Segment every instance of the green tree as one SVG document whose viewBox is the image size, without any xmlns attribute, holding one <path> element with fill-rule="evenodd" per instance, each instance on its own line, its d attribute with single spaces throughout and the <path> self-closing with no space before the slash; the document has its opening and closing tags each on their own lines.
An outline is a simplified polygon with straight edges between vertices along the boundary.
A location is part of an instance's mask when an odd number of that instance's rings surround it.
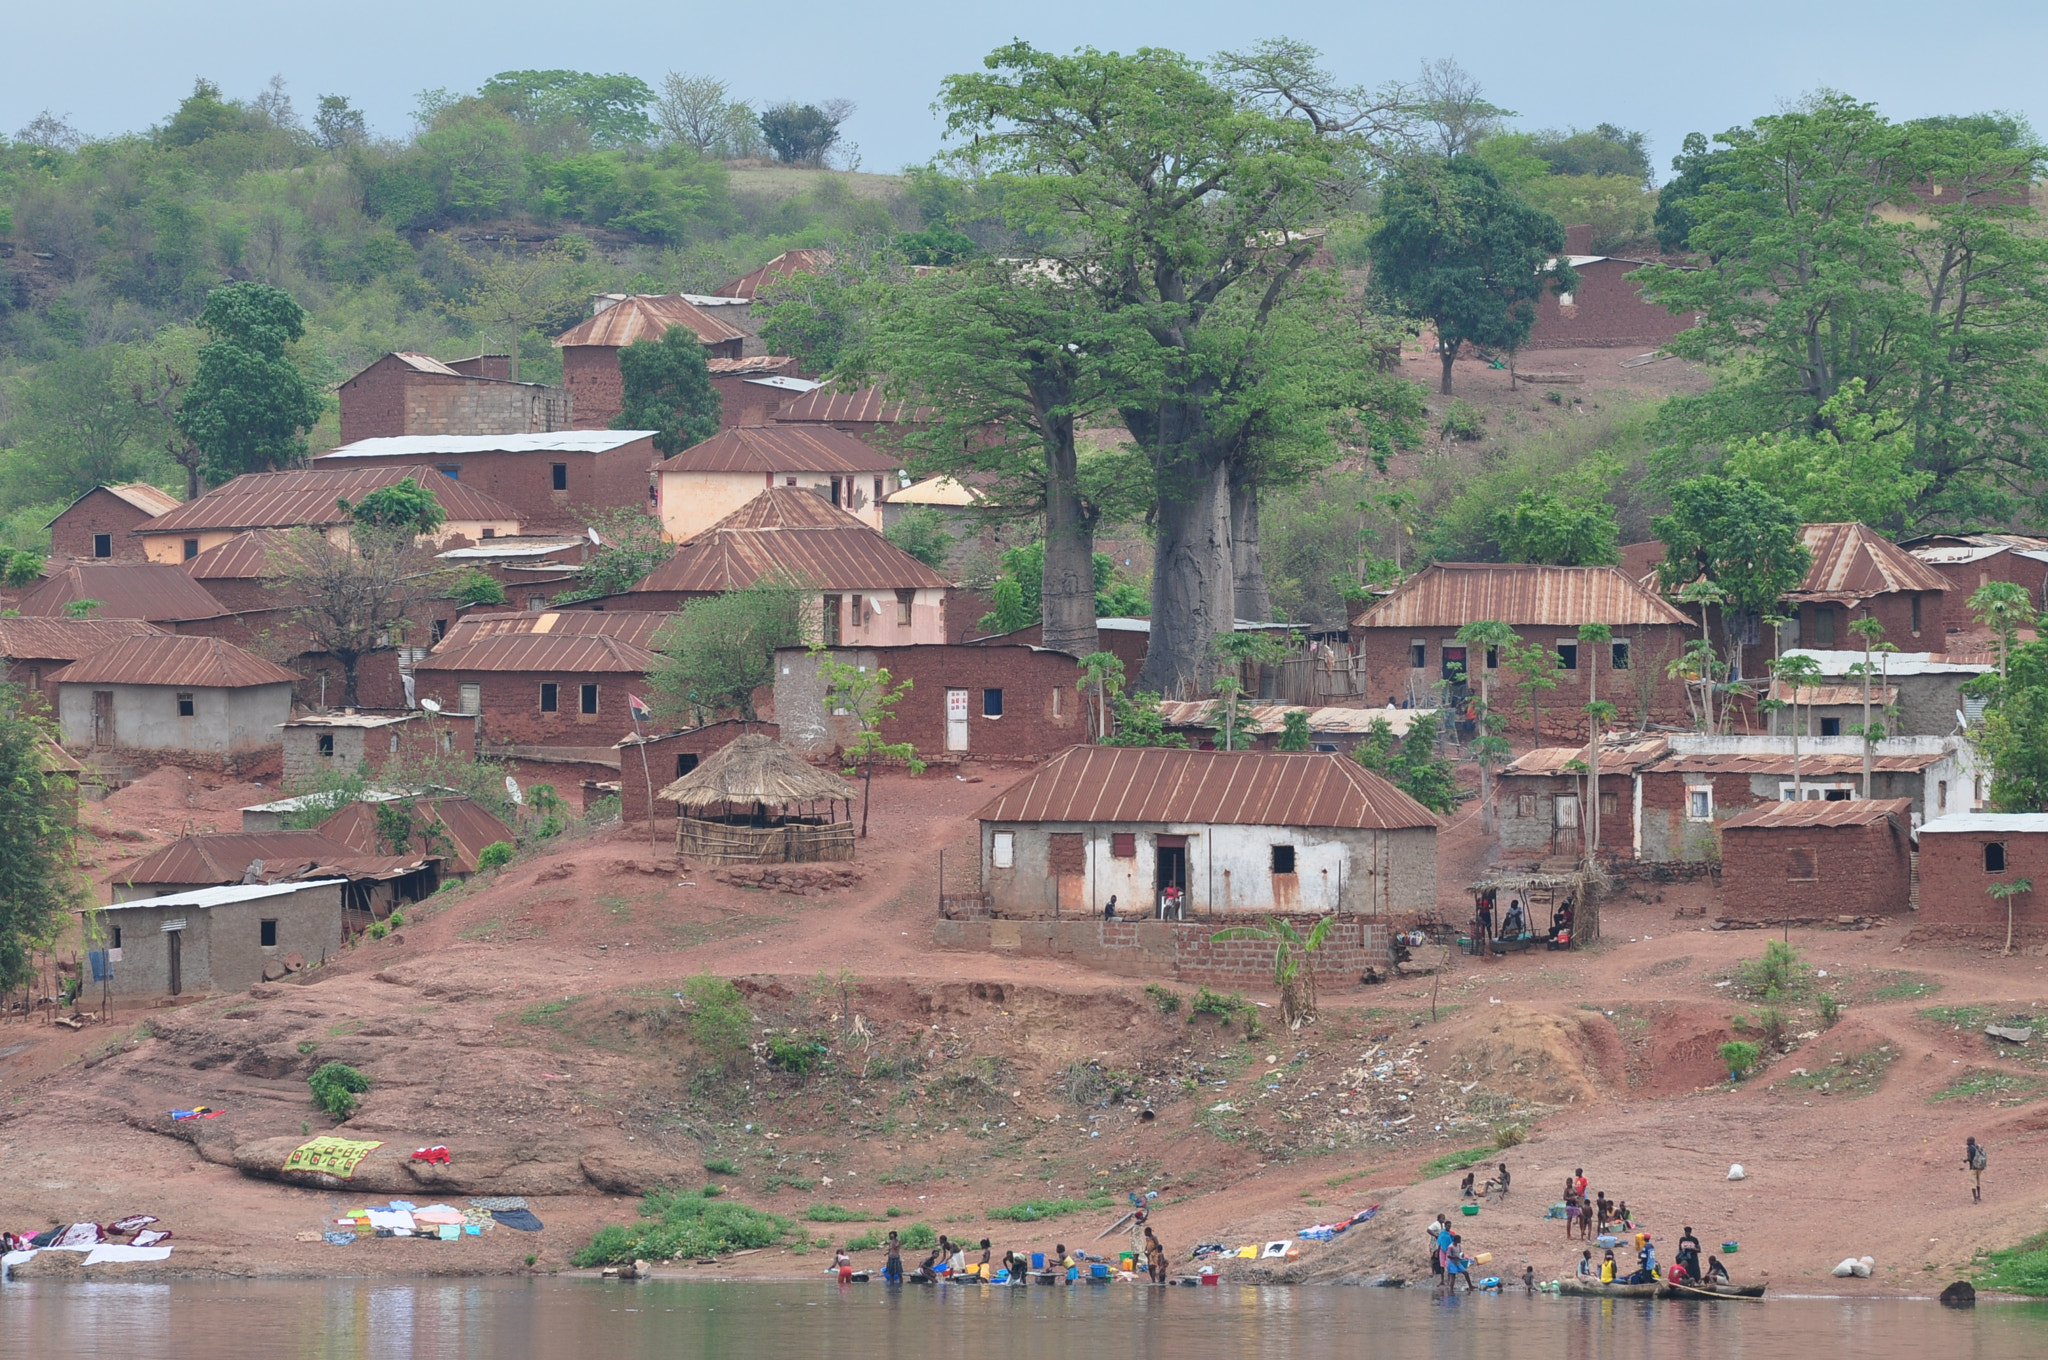
<svg viewBox="0 0 2048 1360">
<path fill-rule="evenodd" d="M 1243 677 L 1248 667 L 1256 677 L 1258 668 L 1285 660 L 1291 650 L 1285 641 L 1261 631 L 1234 631 L 1218 636 L 1212 645 L 1223 665 L 1214 687 L 1226 706 L 1224 720 L 1220 730 L 1226 751 L 1236 749 L 1245 734 L 1255 730 L 1250 720 L 1240 725 L 1238 701 L 1245 689 Z"/>
<path fill-rule="evenodd" d="M 210 292 L 198 322 L 209 338 L 199 349 L 197 368 L 176 414 L 178 426 L 203 453 L 207 475 L 219 481 L 245 472 L 270 471 L 304 457 L 307 434 L 326 405 L 317 387 L 295 364 L 286 349 L 304 336 L 306 312 L 290 294 L 264 284 L 244 282 L 225 285 Z"/>
<path fill-rule="evenodd" d="M 1707 187 L 1725 177 L 1731 168 L 1732 156 L 1728 150 L 1710 150 L 1708 140 L 1702 133 L 1693 132 L 1684 137 L 1681 154 L 1673 158 L 1671 168 L 1676 174 L 1659 189 L 1654 221 L 1659 246 L 1666 254 L 1677 254 L 1687 251 L 1698 198 Z"/>
<path fill-rule="evenodd" d="M 620 594 L 647 577 L 653 570 L 672 556 L 677 546 L 664 539 L 659 522 L 638 504 L 599 510 L 586 509 L 584 513 L 597 542 L 583 564 L 574 589 L 556 596 L 558 602 L 565 603 Z"/>
<path fill-rule="evenodd" d="M 836 713 L 845 715 L 856 732 L 854 741 L 844 746 L 841 754 L 860 773 L 863 779 L 861 837 L 866 838 L 874 765 L 878 759 L 902 760 L 912 774 L 922 773 L 925 767 L 911 742 L 886 742 L 879 729 L 894 718 L 896 706 L 914 687 L 911 678 L 893 684 L 888 668 L 857 666 L 838 661 L 821 648 L 815 652 L 819 675 L 826 687 L 827 703 Z"/>
<path fill-rule="evenodd" d="M 1112 731 L 1111 701 L 1122 693 L 1126 671 L 1121 658 L 1111 652 L 1097 651 L 1081 657 L 1077 663 L 1081 674 L 1075 687 L 1087 698 L 1092 700 L 1089 725 L 1097 742 L 1105 742 Z"/>
<path fill-rule="evenodd" d="M 72 910 L 88 902 L 75 867 L 76 821 L 72 814 L 78 798 L 71 777 L 49 770 L 47 756 L 58 735 L 52 724 L 25 711 L 27 692 L 12 684 L 0 686 L 0 993 L 17 988 L 31 977 L 33 952 L 50 949 Z"/>
<path fill-rule="evenodd" d="M 1384 189 L 1379 217 L 1370 241 L 1375 287 L 1405 309 L 1430 321 L 1438 333 L 1442 394 L 1451 394 L 1454 361 L 1465 344 L 1512 352 L 1526 341 L 1536 319 L 1536 300 L 1544 291 L 1569 292 L 1577 286 L 1577 276 L 1562 258 L 1565 232 L 1555 218 L 1529 207 L 1504 187 L 1492 168 L 1475 156 L 1459 155 L 1446 160 L 1415 159 L 1404 164 Z"/>
<path fill-rule="evenodd" d="M 1652 530 L 1667 548 L 1658 570 L 1660 583 L 1666 591 L 1679 591 L 1704 579 L 1715 586 L 1731 674 L 1737 669 L 1745 615 L 1774 613 L 1779 600 L 1802 583 L 1812 559 L 1801 534 L 1802 520 L 1789 506 L 1745 478 L 1704 475 L 1681 483 L 1671 489 L 1671 512 L 1652 521 Z M 1700 603 L 1704 630 L 1707 604 Z"/>
<path fill-rule="evenodd" d="M 1142 747 L 1184 749 L 1189 745 L 1182 734 L 1166 730 L 1160 705 L 1162 701 L 1160 694 L 1145 692 L 1128 693 L 1113 691 L 1107 696 L 1112 712 L 1112 734 L 1098 739 L 1098 744 L 1131 748 Z"/>
<path fill-rule="evenodd" d="M 1588 868 L 1596 867 L 1600 841 L 1600 750 L 1602 729 L 1616 714 L 1615 706 L 1598 698 L 1599 656 L 1612 645 L 1612 630 L 1608 624 L 1589 621 L 1577 629 L 1578 655 L 1586 674 L 1588 702 L 1589 732 L 1585 762 L 1587 774 L 1587 796 L 1583 803 Z"/>
<path fill-rule="evenodd" d="M 1619 561 L 1619 526 L 1613 508 L 1598 489 L 1582 489 L 1563 493 L 1532 488 L 1522 491 L 1511 506 L 1499 512 L 1498 539 L 1509 561 L 1571 566 L 1610 565 Z"/>
<path fill-rule="evenodd" d="M 1854 734 L 1861 737 L 1863 754 L 1861 795 L 1864 800 L 1872 799 L 1875 747 L 1887 735 L 1884 725 L 1874 720 L 1872 686 L 1883 678 L 1874 655 L 1879 651 L 1896 651 L 1896 646 L 1882 641 L 1884 626 L 1875 616 L 1868 614 L 1849 623 L 1849 631 L 1863 639 L 1865 658 L 1849 667 L 1849 678 L 1862 682 L 1862 721 L 1854 728 Z"/>
<path fill-rule="evenodd" d="M 687 603 L 657 635 L 652 649 L 660 660 L 647 677 L 657 711 L 693 725 L 730 712 L 749 722 L 759 720 L 752 697 L 757 689 L 773 683 L 775 650 L 804 645 L 816 629 L 814 595 L 799 584 L 775 578 L 764 578 L 744 588 Z"/>
<path fill-rule="evenodd" d="M 1275 743 L 1275 749 L 1288 752 L 1305 752 L 1310 749 L 1312 735 L 1307 716 L 1303 711 L 1290 709 L 1282 716 L 1282 729 Z"/>
<path fill-rule="evenodd" d="M 594 145 L 612 147 L 638 145 L 653 136 L 654 126 L 643 110 L 656 99 L 653 90 L 637 77 L 621 74 L 602 75 L 568 70 L 502 71 L 483 84 L 478 97 L 532 127 L 571 122 L 585 131 Z"/>
<path fill-rule="evenodd" d="M 1490 836 L 1496 828 L 1492 794 L 1492 771 L 1495 763 L 1510 755 L 1512 750 L 1501 734 L 1505 729 L 1505 718 L 1494 710 L 1492 684 L 1498 666 L 1489 663 L 1508 659 L 1522 640 L 1505 622 L 1486 620 L 1465 624 L 1456 635 L 1457 641 L 1466 646 L 1468 656 L 1477 655 L 1480 695 L 1476 713 L 1477 733 L 1470 752 L 1480 768 L 1481 832 Z"/>
<path fill-rule="evenodd" d="M 508 601 L 502 584 L 479 568 L 469 567 L 457 574 L 448 584 L 448 597 L 468 606 L 501 605 Z"/>
<path fill-rule="evenodd" d="M 1990 805 L 1999 812 L 2048 812 L 2048 641 L 2020 642 L 2009 651 L 2003 673 L 1977 677 L 1965 685 L 1964 692 L 1987 701 L 1982 720 L 1968 733 L 1978 753 L 1993 769 L 1988 794 Z"/>
<path fill-rule="evenodd" d="M 1438 723 L 1434 714 L 1418 712 L 1412 716 L 1405 735 L 1396 737 L 1388 720 L 1376 717 L 1350 756 L 1364 768 L 1383 777 L 1428 809 L 1443 814 L 1454 810 L 1460 798 L 1452 760 L 1437 755 Z"/>
<path fill-rule="evenodd" d="M 1282 1022 L 1291 1033 L 1315 1019 L 1317 1007 L 1316 990 L 1312 966 L 1314 954 L 1322 944 L 1335 918 L 1334 914 L 1322 916 L 1304 937 L 1284 916 L 1269 917 L 1266 926 L 1235 926 L 1217 932 L 1209 938 L 1218 942 L 1242 940 L 1271 941 L 1275 946 L 1275 987 L 1280 997 Z"/>
<path fill-rule="evenodd" d="M 1503 667 L 1516 676 L 1517 708 L 1528 705 L 1531 721 L 1532 742 L 1541 746 L 1540 709 L 1543 695 L 1556 689 L 1560 682 L 1561 662 L 1553 649 L 1539 642 L 1524 643 L 1517 636 L 1500 644 L 1499 654 Z"/>
<path fill-rule="evenodd" d="M 2031 879 L 2025 877 L 2010 881 L 1992 882 L 1987 888 L 1987 894 L 2005 905 L 2008 915 L 2008 925 L 2003 954 L 2007 956 L 2011 955 L 2014 930 L 2014 899 L 2031 891 L 2032 886 Z"/>
<path fill-rule="evenodd" d="M 445 512 L 432 491 L 409 477 L 391 485 L 375 489 L 353 504 L 345 497 L 338 499 L 338 506 L 359 527 L 421 535 L 430 534 L 446 520 Z"/>
<path fill-rule="evenodd" d="M 840 141 L 839 125 L 841 120 L 815 105 L 785 101 L 764 109 L 758 119 L 762 136 L 778 161 L 789 164 L 821 166 L 827 152 Z"/>
<path fill-rule="evenodd" d="M 943 568 L 947 564 L 955 538 L 947 529 L 944 515 L 933 506 L 914 506 L 885 530 L 885 536 L 890 543 L 910 556 L 930 567 Z"/>
<path fill-rule="evenodd" d="M 2035 626 L 2037 620 L 2030 589 L 2014 582 L 1987 582 L 1971 594 L 1967 603 L 1975 618 L 1992 632 L 1999 642 L 1999 675 L 2006 676 L 2008 660 L 2021 630 Z"/>
<path fill-rule="evenodd" d="M 590 287 L 590 271 L 572 249 L 558 240 L 522 255 L 515 248 L 493 256 L 464 254 L 464 262 L 472 281 L 464 298 L 452 310 L 489 336 L 495 334 L 508 351 L 512 381 L 520 381 L 521 341 L 542 324 L 568 324 L 582 309 Z M 658 425 L 614 428 L 666 428 Z"/>
<path fill-rule="evenodd" d="M 1814 688 L 1821 677 L 1820 662 L 1811 655 L 1797 654 L 1776 658 L 1770 664 L 1773 680 L 1788 692 L 1792 720 L 1790 729 L 1793 772 L 1793 800 L 1804 799 L 1800 744 L 1801 726 L 1798 708 L 1801 694 Z"/>
<path fill-rule="evenodd" d="M 723 398 L 711 384 L 702 344 L 694 333 L 681 326 L 670 326 L 659 341 L 642 338 L 620 349 L 618 359 L 623 389 L 622 408 L 610 423 L 613 430 L 653 429 L 653 444 L 666 458 L 713 436 L 719 429 Z"/>
<path fill-rule="evenodd" d="M 1757 436 L 1729 443 L 1724 466 L 1729 475 L 1748 479 L 1788 504 L 1804 522 L 1861 522 L 1873 525 L 1895 524 L 1935 477 L 1931 471 L 1913 471 L 1913 432 L 1897 412 L 1872 413 L 1863 410 L 1864 379 L 1851 377 L 1820 408 L 1818 429 Z"/>
</svg>

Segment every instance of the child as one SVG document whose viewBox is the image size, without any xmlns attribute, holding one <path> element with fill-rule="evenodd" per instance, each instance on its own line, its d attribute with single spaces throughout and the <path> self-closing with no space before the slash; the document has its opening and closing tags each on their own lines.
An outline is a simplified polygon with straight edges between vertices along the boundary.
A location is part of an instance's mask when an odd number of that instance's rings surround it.
<svg viewBox="0 0 2048 1360">
<path fill-rule="evenodd" d="M 1461 1199 L 1468 1200 L 1477 1198 L 1474 1188 L 1476 1173 L 1468 1170 L 1461 1183 Z"/>
<path fill-rule="evenodd" d="M 842 1246 L 835 1252 L 834 1263 L 837 1269 L 839 1281 L 843 1283 L 851 1283 L 853 1272 L 852 1260 L 846 1249 Z"/>
<path fill-rule="evenodd" d="M 1617 1266 L 1612 1250 L 1604 1252 L 1604 1257 L 1601 1263 L 1599 1278 L 1602 1284 L 1611 1284 L 1616 1280 Z"/>
<path fill-rule="evenodd" d="M 1582 1258 L 1578 1268 L 1578 1275 L 1583 1280 L 1589 1280 L 1595 1275 L 1595 1268 L 1592 1261 L 1590 1249 L 1582 1251 Z"/>
<path fill-rule="evenodd" d="M 1525 1262 L 1524 1270 L 1522 1276 L 1526 1294 L 1533 1295 L 1535 1291 L 1535 1273 L 1531 1264 Z"/>
</svg>

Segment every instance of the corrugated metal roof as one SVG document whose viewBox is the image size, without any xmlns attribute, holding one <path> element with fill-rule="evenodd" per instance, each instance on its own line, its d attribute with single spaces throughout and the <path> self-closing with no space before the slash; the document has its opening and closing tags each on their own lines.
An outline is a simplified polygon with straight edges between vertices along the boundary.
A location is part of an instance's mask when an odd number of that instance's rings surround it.
<svg viewBox="0 0 2048 1360">
<path fill-rule="evenodd" d="M 545 558 L 583 546 L 589 542 L 583 538 L 515 537 L 500 537 L 466 547 L 446 550 L 435 555 L 442 560 L 465 561 L 504 561 L 528 558 Z M 567 567 L 578 567 L 581 563 L 558 563 Z"/>
<path fill-rule="evenodd" d="M 1650 773 L 1713 773 L 1793 776 L 1794 768 L 1790 753 L 1708 753 L 1671 755 L 1651 768 Z M 1801 779 L 1815 779 L 1861 773 L 1861 755 L 1802 753 L 1798 764 Z M 1921 773 L 1952 754 L 1944 751 L 1873 756 L 1873 771 L 1887 773 Z"/>
<path fill-rule="evenodd" d="M 823 385 L 817 381 L 788 375 L 774 375 L 763 377 L 749 377 L 744 380 L 750 384 L 800 394 L 814 391 Z"/>
<path fill-rule="evenodd" d="M 702 344 L 710 345 L 745 339 L 745 332 L 677 295 L 632 295 L 612 304 L 553 340 L 558 347 L 587 346 L 621 347 L 641 339 L 660 340 L 670 328 L 679 326 L 695 334 Z"/>
<path fill-rule="evenodd" d="M 453 848 L 453 869 L 460 873 L 476 873 L 478 855 L 486 846 L 500 841 L 510 843 L 516 839 L 514 831 L 472 799 L 458 796 L 419 800 L 415 807 L 443 827 Z M 379 848 L 374 807 L 355 801 L 320 823 L 316 831 L 363 854 L 374 854 Z"/>
<path fill-rule="evenodd" d="M 151 908 L 184 907 L 199 909 L 283 896 L 314 888 L 338 885 L 346 880 L 337 877 L 275 884 L 242 885 L 238 884 L 211 887 L 112 904 L 94 910 L 118 911 Z"/>
<path fill-rule="evenodd" d="M 138 619 L 73 619 L 66 617 L 0 617 L 0 655 L 12 660 L 44 659 L 74 661 L 129 637 L 163 633 L 154 624 Z"/>
<path fill-rule="evenodd" d="M 315 466 L 330 459 L 406 457 L 429 458 L 493 452 L 546 454 L 551 453 L 606 452 L 652 436 L 656 432 L 643 430 L 567 430 L 554 432 L 493 435 L 410 435 L 374 437 L 358 440 L 318 456 Z"/>
<path fill-rule="evenodd" d="M 797 488 L 766 489 L 746 506 L 694 538 L 632 588 L 632 592 L 718 593 L 742 588 L 768 576 L 781 575 L 825 591 L 946 588 L 948 579 L 890 543 L 883 535 L 812 493 Z"/>
<path fill-rule="evenodd" d="M 1799 590 L 1787 593 L 1788 600 L 1851 603 L 1879 594 L 1901 591 L 1948 591 L 1954 586 L 1939 572 L 1859 522 L 1806 524 L 1802 529 L 1802 538 L 1814 560 Z"/>
<path fill-rule="evenodd" d="M 127 638 L 72 663 L 48 678 L 59 683 L 94 683 L 219 688 L 240 688 L 298 681 L 298 675 L 219 638 L 191 635 L 157 635 Z"/>
<path fill-rule="evenodd" d="M 648 649 L 606 635 L 520 633 L 485 637 L 459 647 L 449 647 L 446 641 L 427 657 L 414 663 L 415 671 L 544 673 L 570 675 L 604 673 L 645 674 L 658 660 Z"/>
<path fill-rule="evenodd" d="M 438 857 L 416 853 L 393 856 L 358 849 L 318 830 L 288 830 L 284 831 L 205 833 L 184 836 L 114 875 L 110 881 L 126 884 L 239 884 L 254 864 L 261 861 L 260 882 L 273 885 L 309 875 L 380 880 L 419 870 Z"/>
<path fill-rule="evenodd" d="M 1748 829 L 1848 827 L 1868 825 L 1887 820 L 1905 825 L 1912 809 L 1912 800 L 1901 798 L 1886 800 L 1827 800 L 1815 799 L 1761 803 L 1722 823 L 1722 832 Z"/>
<path fill-rule="evenodd" d="M 421 353 L 406 351 L 393 351 L 388 357 L 398 360 L 401 364 L 423 373 L 460 378 L 471 376 L 463 374 L 443 362 Z"/>
<path fill-rule="evenodd" d="M 714 357 L 707 360 L 707 369 L 712 375 L 723 376 L 727 375 L 760 376 L 786 373 L 795 368 L 797 361 L 794 356 L 766 355 L 756 355 L 736 358 L 728 357 Z"/>
<path fill-rule="evenodd" d="M 1936 818 L 1923 823 L 1919 829 L 1919 835 L 1951 833 L 2048 834 L 2048 813 L 1962 813 Z"/>
<path fill-rule="evenodd" d="M 760 286 L 771 278 L 784 278 L 798 273 L 815 272 L 829 264 L 833 258 L 831 252 L 817 249 L 798 249 L 785 252 L 758 268 L 728 283 L 718 290 L 721 297 L 752 299 L 757 297 Z"/>
<path fill-rule="evenodd" d="M 15 607 L 24 616 L 66 617 L 69 604 L 88 600 L 99 602 L 93 616 L 103 620 L 141 619 L 162 624 L 222 617 L 230 613 L 177 564 L 125 561 L 76 561 L 66 565 L 20 597 Z"/>
<path fill-rule="evenodd" d="M 1668 743 L 1659 737 L 1616 745 L 1603 743 L 1599 758 L 1601 775 L 1627 774 L 1654 764 L 1668 752 Z M 1528 775 L 1551 776 L 1565 773 L 1565 765 L 1585 760 L 1586 748 L 1582 745 L 1570 747 L 1547 747 L 1534 749 L 1518 758 L 1500 771 L 1504 775 Z"/>
<path fill-rule="evenodd" d="M 1799 686 L 1795 687 L 1783 681 L 1773 680 L 1770 690 L 1770 698 L 1783 702 L 1792 702 L 1797 688 L 1796 701 L 1802 705 L 1830 707 L 1850 705 L 1860 706 L 1864 701 L 1864 690 L 1861 681 Z M 1870 700 L 1876 707 L 1896 702 L 1898 692 L 1896 686 L 1886 686 L 1873 682 L 1870 691 Z"/>
<path fill-rule="evenodd" d="M 343 497 L 357 502 L 371 492 L 410 478 L 433 495 L 451 521 L 518 522 L 522 512 L 497 498 L 446 476 L 430 466 L 318 467 L 313 470 L 245 474 L 168 513 L 137 526 L 136 535 L 154 535 L 208 531 L 319 526 L 345 523 L 350 516 L 337 504 Z M 407 436 L 390 442 L 410 441 Z"/>
<path fill-rule="evenodd" d="M 1472 622 L 1497 621 L 1515 627 L 1575 628 L 1589 622 L 1614 626 L 1691 625 L 1685 615 L 1614 567 L 1566 567 L 1517 564 L 1436 563 L 1417 573 L 1357 617 L 1354 626 L 1368 628 L 1461 627 Z"/>
<path fill-rule="evenodd" d="M 574 610 L 538 612 L 513 612 L 467 615 L 457 620 L 434 651 L 448 651 L 490 637 L 542 634 L 558 636 L 610 636 L 640 648 L 650 647 L 653 638 L 669 620 L 669 615 L 661 612 L 618 610 Z"/>
<path fill-rule="evenodd" d="M 1387 723 L 1394 735 L 1404 735 L 1412 722 L 1420 716 L 1436 716 L 1434 709 L 1398 709 L 1264 704 L 1250 705 L 1239 703 L 1239 718 L 1249 715 L 1258 723 L 1253 733 L 1261 736 L 1280 732 L 1286 715 L 1297 711 L 1307 716 L 1310 733 L 1327 736 L 1367 734 L 1376 721 Z M 1184 701 L 1164 701 L 1157 705 L 1165 725 L 1172 727 L 1217 727 L 1223 719 L 1224 705 L 1220 699 Z"/>
<path fill-rule="evenodd" d="M 176 507 L 180 502 L 176 496 L 152 485 L 137 483 L 106 487 L 111 493 L 134 507 L 151 515 L 163 514 Z"/>
<path fill-rule="evenodd" d="M 270 562 L 273 555 L 284 542 L 284 530 L 264 529 L 243 532 L 183 563 L 184 570 L 196 580 L 256 579 L 276 573 Z"/>
<path fill-rule="evenodd" d="M 1440 820 L 1405 793 L 1347 758 L 1325 753 L 1230 752 L 1078 746 L 1064 752 L 995 797 L 976 814 L 981 821 L 1000 822 L 1217 824 L 1380 829 L 1437 828 Z"/>
<path fill-rule="evenodd" d="M 1968 564 L 2008 551 L 2030 556 L 2048 552 L 2048 538 L 2006 533 L 1971 533 L 1926 535 L 1903 541 L 1898 545 L 1919 560 L 1935 566 Z"/>
<path fill-rule="evenodd" d="M 1881 653 L 1867 658 L 1861 650 L 1791 648 L 1784 653 L 1787 657 L 1800 656 L 1812 657 L 1819 663 L 1822 675 L 1828 677 L 1847 676 L 1850 667 L 1860 665 L 1868 659 L 1889 679 L 1894 680 L 1909 676 L 1933 674 L 1980 674 L 1996 668 L 1996 656 L 1988 652 L 1953 651 L 1944 653 L 1910 652 Z"/>
<path fill-rule="evenodd" d="M 901 460 L 879 452 L 852 435 L 827 427 L 781 428 L 770 426 L 746 426 L 727 429 L 655 465 L 656 472 L 773 473 L 889 473 L 901 467 Z"/>
<path fill-rule="evenodd" d="M 924 417 L 927 413 L 922 410 L 908 413 L 904 403 L 885 399 L 879 388 L 871 387 L 847 390 L 828 384 L 771 413 L 771 420 L 780 423 L 893 423 Z"/>
<path fill-rule="evenodd" d="M 329 712 L 300 714 L 279 725 L 286 728 L 335 728 L 376 729 L 419 720 L 427 716 L 424 711 L 374 712 L 334 710 Z"/>
</svg>

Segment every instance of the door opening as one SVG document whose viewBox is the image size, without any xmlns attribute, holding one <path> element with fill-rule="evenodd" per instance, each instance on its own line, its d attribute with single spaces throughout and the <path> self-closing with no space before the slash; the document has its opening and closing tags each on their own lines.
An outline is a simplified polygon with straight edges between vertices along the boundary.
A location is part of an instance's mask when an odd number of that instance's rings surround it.
<svg viewBox="0 0 2048 1360">
<path fill-rule="evenodd" d="M 178 996 L 182 991 L 181 931 L 165 931 L 167 940 L 168 974 L 169 995 Z"/>
<path fill-rule="evenodd" d="M 1162 843 L 1170 838 L 1162 837 L 1156 851 L 1156 886 L 1159 915 L 1166 918 L 1177 918 L 1184 914 L 1187 877 L 1187 851 L 1184 843 L 1171 845 Z"/>
</svg>

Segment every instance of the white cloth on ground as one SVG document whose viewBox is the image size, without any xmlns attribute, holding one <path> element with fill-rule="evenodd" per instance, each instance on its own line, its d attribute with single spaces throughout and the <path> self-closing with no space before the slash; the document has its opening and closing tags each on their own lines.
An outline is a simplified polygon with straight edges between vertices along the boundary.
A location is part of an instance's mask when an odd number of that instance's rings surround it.
<svg viewBox="0 0 2048 1360">
<path fill-rule="evenodd" d="M 90 1266 L 105 1263 L 156 1261 L 167 1259 L 174 1249 L 170 1246 L 150 1247 L 141 1247 L 113 1244 L 105 1244 L 94 1247 L 87 1255 L 83 1264 Z"/>
<path fill-rule="evenodd" d="M 390 1210 L 368 1209 L 367 1213 L 372 1229 L 385 1229 L 413 1231 L 416 1225 L 410 1210 Z"/>
</svg>

